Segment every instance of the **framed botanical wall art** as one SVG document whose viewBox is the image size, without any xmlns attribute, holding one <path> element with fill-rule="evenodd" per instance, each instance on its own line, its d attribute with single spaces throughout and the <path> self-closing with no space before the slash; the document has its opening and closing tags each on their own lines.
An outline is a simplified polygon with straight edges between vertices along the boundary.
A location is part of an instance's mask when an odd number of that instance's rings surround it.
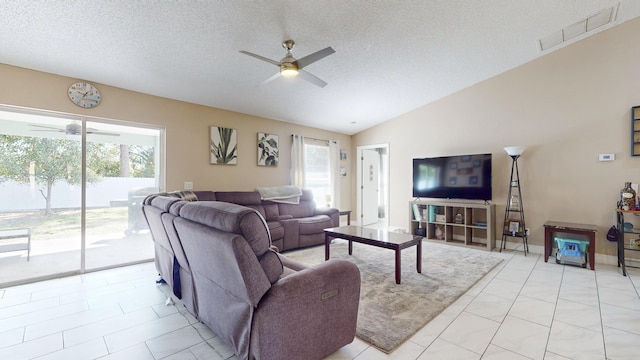
<svg viewBox="0 0 640 360">
<path fill-rule="evenodd" d="M 275 167 L 278 165 L 279 157 L 279 150 L 278 135 L 258 132 L 257 137 L 257 145 L 258 165 L 261 166 Z"/>
<path fill-rule="evenodd" d="M 238 160 L 237 157 L 237 133 L 236 129 L 211 126 L 210 129 L 210 164 L 219 164 L 236 165 Z"/>
</svg>

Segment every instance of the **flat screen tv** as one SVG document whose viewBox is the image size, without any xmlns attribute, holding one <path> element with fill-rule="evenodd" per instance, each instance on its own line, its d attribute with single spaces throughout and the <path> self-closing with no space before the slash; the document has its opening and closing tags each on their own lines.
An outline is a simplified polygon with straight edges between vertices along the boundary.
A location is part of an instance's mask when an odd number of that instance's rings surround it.
<svg viewBox="0 0 640 360">
<path fill-rule="evenodd" d="M 487 201 L 492 199 L 492 167 L 491 154 L 474 154 L 470 155 L 423 158 L 413 158 L 413 197 L 422 198 L 463 199 L 474 200 L 483 200 Z"/>
</svg>

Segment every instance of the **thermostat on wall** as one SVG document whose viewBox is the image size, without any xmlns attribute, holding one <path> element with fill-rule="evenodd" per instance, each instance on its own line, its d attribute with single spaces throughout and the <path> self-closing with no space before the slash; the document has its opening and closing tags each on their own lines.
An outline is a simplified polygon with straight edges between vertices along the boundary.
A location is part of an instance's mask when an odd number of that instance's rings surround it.
<svg viewBox="0 0 640 360">
<path fill-rule="evenodd" d="M 611 153 L 609 154 L 599 154 L 599 161 L 614 161 L 615 159 L 615 154 Z"/>
</svg>

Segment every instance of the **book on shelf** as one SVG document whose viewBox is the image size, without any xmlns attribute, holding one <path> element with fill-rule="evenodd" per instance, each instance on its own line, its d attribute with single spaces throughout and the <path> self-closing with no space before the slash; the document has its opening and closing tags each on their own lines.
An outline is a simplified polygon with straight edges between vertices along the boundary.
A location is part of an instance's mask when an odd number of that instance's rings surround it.
<svg viewBox="0 0 640 360">
<path fill-rule="evenodd" d="M 422 219 L 421 213 L 419 208 L 417 204 L 413 203 L 412 206 L 413 213 L 414 215 L 414 219 L 417 221 L 421 221 Z"/>
</svg>

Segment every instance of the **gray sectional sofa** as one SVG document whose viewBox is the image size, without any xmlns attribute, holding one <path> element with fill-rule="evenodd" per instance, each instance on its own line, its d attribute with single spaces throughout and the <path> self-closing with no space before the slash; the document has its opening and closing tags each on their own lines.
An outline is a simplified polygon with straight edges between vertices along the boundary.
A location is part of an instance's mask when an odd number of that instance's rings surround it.
<svg viewBox="0 0 640 360">
<path fill-rule="evenodd" d="M 201 191 L 195 192 L 198 199 L 202 198 L 238 204 L 255 209 L 263 216 L 267 223 L 272 239 L 272 244 L 281 251 L 285 251 L 324 243 L 324 233 L 322 229 L 339 226 L 339 210 L 335 208 L 317 208 L 311 190 L 303 189 L 298 204 L 280 203 L 261 199 L 259 191 L 248 191 L 244 192 L 236 191 L 223 192 L 219 191 L 212 194 L 205 194 Z"/>
<path fill-rule="evenodd" d="M 144 200 L 143 210 L 153 237 L 156 249 L 156 267 L 177 297 L 181 298 L 186 308 L 228 344 L 241 359 L 321 359 L 354 340 L 360 289 L 360 274 L 358 268 L 348 261 L 331 260 L 311 268 L 296 262 L 277 252 L 271 242 L 272 233 L 265 218 L 266 213 L 276 211 L 270 203 L 262 212 L 256 203 L 254 208 L 229 202 L 206 200 L 207 196 L 218 198 L 218 193 L 197 193 L 153 195 Z M 313 213 L 308 210 L 300 210 L 299 214 L 310 214 L 309 228 L 298 225 L 298 236 L 308 235 L 305 241 L 292 242 L 300 247 L 311 243 L 314 235 L 308 233 L 313 225 L 322 223 L 324 216 L 331 219 L 331 215 Z M 284 215 L 282 245 L 289 244 L 286 232 L 288 228 L 286 222 L 294 220 L 292 207 L 282 207 L 285 213 L 269 214 L 271 218 Z M 255 201 L 244 191 L 242 195 L 225 193 L 243 201 Z"/>
<path fill-rule="evenodd" d="M 281 252 L 298 248 L 322 244 L 324 243 L 324 236 L 323 229 L 339 226 L 339 210 L 335 208 L 316 208 L 311 190 L 301 188 L 301 195 L 297 204 L 279 203 L 262 199 L 259 191 L 179 191 L 168 193 L 151 194 L 145 201 L 146 202 L 156 196 L 162 195 L 183 198 L 190 201 L 219 201 L 237 204 L 249 207 L 258 211 L 266 221 L 269 229 L 273 245 Z"/>
</svg>

